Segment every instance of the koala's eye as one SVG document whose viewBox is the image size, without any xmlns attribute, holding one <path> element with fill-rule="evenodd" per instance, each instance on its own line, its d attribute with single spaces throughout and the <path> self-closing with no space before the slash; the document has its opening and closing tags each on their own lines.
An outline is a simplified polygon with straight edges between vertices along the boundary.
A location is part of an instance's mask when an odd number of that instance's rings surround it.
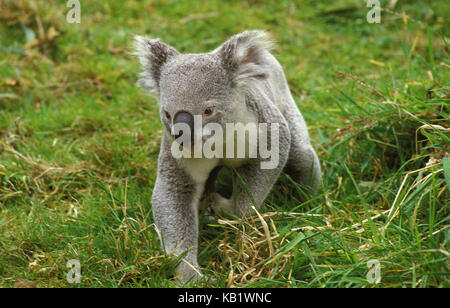
<svg viewBox="0 0 450 308">
<path fill-rule="evenodd" d="M 207 117 L 211 115 L 213 113 L 213 109 L 212 107 L 208 107 L 204 109 L 203 112 L 203 117 Z"/>
<path fill-rule="evenodd" d="M 171 120 L 171 118 L 170 114 L 166 111 L 164 111 L 165 117 L 169 120 Z"/>
</svg>

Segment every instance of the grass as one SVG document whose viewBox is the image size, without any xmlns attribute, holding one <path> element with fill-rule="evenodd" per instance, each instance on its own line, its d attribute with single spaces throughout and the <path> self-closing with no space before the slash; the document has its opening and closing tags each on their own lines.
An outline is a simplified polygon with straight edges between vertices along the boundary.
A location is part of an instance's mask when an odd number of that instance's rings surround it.
<svg viewBox="0 0 450 308">
<path fill-rule="evenodd" d="M 65 1 L 6 1 L 0 3 L 0 287 L 25 286 L 55 287 L 174 287 L 173 272 L 178 261 L 165 255 L 161 249 L 151 214 L 151 197 L 162 130 L 155 100 L 134 86 L 140 66 L 128 53 L 133 34 L 161 37 L 182 52 L 204 52 L 213 49 L 231 35 L 246 29 L 268 29 L 277 41 L 276 56 L 284 68 L 293 94 L 309 126 L 311 136 L 322 163 L 324 183 L 319 195 L 306 199 L 301 189 L 284 174 L 260 210 L 261 215 L 241 221 L 228 217 L 210 221 L 202 214 L 199 261 L 206 273 L 217 278 L 219 287 L 450 287 L 449 223 L 450 157 L 448 25 L 449 7 L 447 1 L 382 1 L 381 24 L 368 24 L 365 19 L 368 9 L 363 1 L 299 1 L 296 5 L 292 2 L 238 1 L 140 1 L 114 2 L 81 0 L 81 24 L 67 24 Z M 83 267 L 81 284 L 70 285 L 66 279 L 66 262 L 77 258 Z M 367 262 L 374 259 L 381 263 L 381 280 L 379 284 L 369 283 Z"/>
</svg>

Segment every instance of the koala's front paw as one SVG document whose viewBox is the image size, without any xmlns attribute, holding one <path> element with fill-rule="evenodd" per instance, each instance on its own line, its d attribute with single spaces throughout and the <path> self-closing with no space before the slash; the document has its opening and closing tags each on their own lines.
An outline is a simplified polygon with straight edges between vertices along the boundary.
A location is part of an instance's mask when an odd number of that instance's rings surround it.
<svg viewBox="0 0 450 308">
<path fill-rule="evenodd" d="M 189 282 L 196 282 L 203 278 L 203 275 L 199 268 L 187 263 L 187 262 L 183 260 L 177 268 L 176 272 L 176 276 L 177 280 L 181 285 L 185 284 Z"/>
<path fill-rule="evenodd" d="M 230 214 L 230 213 L 242 218 L 246 215 L 250 216 L 255 215 L 254 211 L 251 207 L 251 201 L 248 199 L 246 203 L 240 202 L 238 199 L 237 202 L 236 207 L 232 198 L 229 199 L 224 197 L 217 193 L 213 193 L 211 196 L 210 203 L 211 203 L 210 207 L 216 215 Z"/>
<path fill-rule="evenodd" d="M 216 214 L 221 215 L 227 213 L 235 213 L 235 209 L 234 207 L 233 200 L 232 199 L 228 199 L 222 196 L 218 193 L 213 193 L 210 200 L 212 209 Z"/>
</svg>

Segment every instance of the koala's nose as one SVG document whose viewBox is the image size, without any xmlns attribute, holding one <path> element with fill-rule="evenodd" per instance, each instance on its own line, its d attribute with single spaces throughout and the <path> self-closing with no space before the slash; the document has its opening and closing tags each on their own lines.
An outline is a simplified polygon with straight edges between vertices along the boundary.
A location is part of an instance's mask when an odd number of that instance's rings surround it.
<svg viewBox="0 0 450 308">
<path fill-rule="evenodd" d="M 192 144 L 194 140 L 194 120 L 193 116 L 189 113 L 185 111 L 180 111 L 175 115 L 173 123 L 175 125 L 181 123 L 187 124 L 189 126 L 190 130 L 190 140 Z M 180 138 L 183 134 L 183 130 L 179 130 L 178 134 L 174 135 L 177 139 L 177 141 L 181 142 Z"/>
</svg>

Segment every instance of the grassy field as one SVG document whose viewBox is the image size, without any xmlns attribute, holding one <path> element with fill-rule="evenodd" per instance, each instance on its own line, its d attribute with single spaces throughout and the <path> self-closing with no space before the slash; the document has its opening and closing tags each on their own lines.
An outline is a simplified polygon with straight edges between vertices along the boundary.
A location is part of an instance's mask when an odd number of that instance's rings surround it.
<svg viewBox="0 0 450 308">
<path fill-rule="evenodd" d="M 293 95 L 308 124 L 313 142 L 322 163 L 324 182 L 319 194 L 306 199 L 301 189 L 284 174 L 260 210 L 265 223 L 255 216 L 242 221 L 228 217 L 209 220 L 202 214 L 199 261 L 207 275 L 216 277 L 218 287 L 450 287 L 450 265 L 449 192 L 450 188 L 449 20 L 449 1 L 382 1 L 381 24 L 369 24 L 366 20 L 367 8 L 364 0 L 332 1 L 212 1 L 81 1 L 81 24 L 68 24 L 66 1 L 29 1 L 1 0 L 0 5 L 0 287 L 24 286 L 57 287 L 175 287 L 173 275 L 177 262 L 163 253 L 153 224 L 151 198 L 162 126 L 159 121 L 156 101 L 134 85 L 140 68 L 137 60 L 129 55 L 133 34 L 159 37 L 183 52 L 206 52 L 216 47 L 231 35 L 247 29 L 266 29 L 277 41 L 275 54 L 285 70 Z M 66 263 L 72 259 L 80 260 L 82 275 L 81 284 L 68 284 Z M 368 281 L 368 260 L 379 260 L 381 280 L 378 284 Z"/>
</svg>

